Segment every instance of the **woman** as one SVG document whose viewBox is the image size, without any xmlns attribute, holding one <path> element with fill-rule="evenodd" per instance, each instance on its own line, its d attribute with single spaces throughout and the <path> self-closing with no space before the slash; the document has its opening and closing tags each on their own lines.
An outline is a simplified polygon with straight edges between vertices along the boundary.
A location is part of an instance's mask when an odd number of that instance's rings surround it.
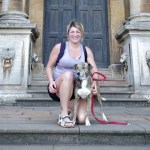
<svg viewBox="0 0 150 150">
<path fill-rule="evenodd" d="M 64 53 L 62 57 L 59 61 L 60 62 L 56 63 L 59 53 L 60 53 L 61 43 L 56 44 L 53 48 L 49 57 L 49 60 L 46 69 L 46 71 L 49 83 L 48 87 L 49 93 L 53 100 L 55 100 L 60 101 L 61 107 L 61 111 L 59 115 L 58 122 L 59 125 L 63 127 L 74 127 L 73 123 L 70 119 L 69 112 L 73 112 L 73 96 L 74 82 L 76 78 L 75 70 L 73 69 L 74 65 L 85 61 L 85 55 L 83 51 L 83 46 L 81 43 L 82 39 L 83 41 L 84 33 L 84 29 L 82 24 L 78 22 L 71 22 L 67 27 L 67 35 L 68 41 L 66 41 L 66 45 Z M 86 113 L 86 101 L 84 100 L 79 100 L 78 110 L 77 117 L 78 122 L 81 124 L 85 123 Z M 92 51 L 86 45 L 87 58 L 87 62 L 91 64 L 93 67 L 92 72 L 98 71 L 97 70 L 96 63 L 95 63 Z M 94 80 L 92 86 L 93 90 L 93 94 L 97 94 L 97 86 Z M 55 71 L 54 69 L 55 66 Z"/>
</svg>

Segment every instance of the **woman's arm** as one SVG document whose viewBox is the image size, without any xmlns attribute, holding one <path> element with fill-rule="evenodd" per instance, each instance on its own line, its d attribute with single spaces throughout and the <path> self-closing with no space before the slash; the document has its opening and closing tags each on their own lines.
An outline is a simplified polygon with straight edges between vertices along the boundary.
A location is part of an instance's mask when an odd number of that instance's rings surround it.
<svg viewBox="0 0 150 150">
<path fill-rule="evenodd" d="M 87 62 L 91 64 L 92 65 L 92 69 L 91 73 L 93 74 L 93 73 L 98 71 L 94 58 L 93 54 L 90 48 L 86 47 L 87 53 Z M 93 93 L 93 94 L 97 94 L 97 85 L 96 81 L 93 81 L 92 85 Z M 95 73 L 94 78 L 98 78 L 98 74 L 97 76 Z"/>
<path fill-rule="evenodd" d="M 87 62 L 91 64 L 92 66 L 92 72 L 91 73 L 97 72 L 98 71 L 94 58 L 93 54 L 90 48 L 86 47 L 87 53 Z"/>
<path fill-rule="evenodd" d="M 46 72 L 48 80 L 50 84 L 49 85 L 52 89 L 53 90 L 56 89 L 56 85 L 53 79 L 53 69 L 56 63 L 60 50 L 60 48 L 61 44 L 59 43 L 60 44 L 56 44 L 53 48 L 49 57 L 49 58 L 46 68 Z M 53 88 L 54 86 L 54 89 Z"/>
</svg>

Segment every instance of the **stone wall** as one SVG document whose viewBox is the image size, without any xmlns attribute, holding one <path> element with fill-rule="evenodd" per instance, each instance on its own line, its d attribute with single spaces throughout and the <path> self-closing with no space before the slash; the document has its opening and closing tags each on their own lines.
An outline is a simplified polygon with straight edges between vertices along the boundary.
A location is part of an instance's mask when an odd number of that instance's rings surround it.
<svg viewBox="0 0 150 150">
<path fill-rule="evenodd" d="M 116 39 L 115 40 L 115 35 L 118 30 L 122 25 L 125 19 L 125 13 L 124 4 L 124 0 L 110 0 L 109 7 L 110 7 L 108 11 L 110 12 L 109 15 L 110 15 L 109 18 L 110 16 L 109 24 L 110 30 L 109 28 L 110 36 L 110 43 L 109 41 L 110 47 L 110 64 L 112 64 L 119 63 L 120 55 L 122 52 Z"/>
<path fill-rule="evenodd" d="M 120 49 L 118 43 L 115 38 L 115 35 L 116 33 L 120 28 L 126 17 L 127 13 L 125 15 L 125 5 L 124 0 L 113 0 L 108 0 L 108 10 L 109 34 L 109 39 L 110 57 L 110 62 L 111 64 L 118 63 L 120 58 L 120 53 L 121 55 Z M 33 22 L 37 24 L 40 33 L 40 37 L 36 40 L 36 42 L 33 46 L 33 50 L 35 51 L 39 58 L 39 62 L 42 62 L 43 44 L 43 25 L 44 7 L 44 0 L 30 0 L 29 9 L 29 19 Z M 146 4 L 150 2 L 145 0 L 145 6 L 146 7 L 148 6 Z M 1 1 L 3 0 L 0 0 L 0 13 L 1 11 Z M 125 0 L 125 1 L 129 1 L 127 0 Z M 126 8 L 128 8 L 127 6 Z"/>
<path fill-rule="evenodd" d="M 0 0 L 0 15 L 2 11 L 2 0 Z"/>
<path fill-rule="evenodd" d="M 29 19 L 33 22 L 37 24 L 39 32 L 40 32 L 40 36 L 36 41 L 35 45 L 33 45 L 33 51 L 35 51 L 35 52 L 38 56 L 39 57 L 39 61 L 42 62 L 42 55 L 43 49 L 42 49 L 43 33 L 43 20 L 44 4 L 44 0 L 30 0 L 29 11 Z"/>
<path fill-rule="evenodd" d="M 150 13 L 150 0 L 143 0 L 143 4 L 141 10 L 143 12 Z"/>
</svg>

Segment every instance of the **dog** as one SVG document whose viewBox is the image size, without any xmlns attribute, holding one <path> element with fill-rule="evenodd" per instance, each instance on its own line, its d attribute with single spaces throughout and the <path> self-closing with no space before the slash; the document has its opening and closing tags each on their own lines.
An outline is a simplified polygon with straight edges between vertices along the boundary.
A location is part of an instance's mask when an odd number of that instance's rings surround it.
<svg viewBox="0 0 150 150">
<path fill-rule="evenodd" d="M 74 110 L 73 122 L 75 125 L 76 121 L 77 110 L 78 104 L 78 100 L 81 99 L 86 99 L 87 101 L 87 114 L 85 122 L 85 126 L 91 126 L 91 124 L 89 118 L 91 107 L 92 90 L 92 78 L 91 71 L 92 67 L 91 64 L 84 62 L 86 63 L 82 62 L 84 63 L 77 64 L 74 66 L 76 71 L 77 77 L 76 83 L 75 86 L 75 93 Z M 106 121 L 108 121 L 104 113 L 102 105 L 102 100 L 105 99 L 101 97 L 100 93 L 100 89 L 98 84 L 97 88 L 98 88 L 97 96 L 96 94 L 99 104 L 100 104 L 100 108 L 103 120 Z"/>
<path fill-rule="evenodd" d="M 120 58 L 121 65 L 122 63 L 126 71 L 128 70 L 128 65 L 127 60 L 128 62 L 128 56 L 127 52 L 124 51 L 121 55 Z"/>
<path fill-rule="evenodd" d="M 31 67 L 32 71 L 34 68 L 34 63 L 36 63 L 40 60 L 39 59 L 36 53 L 34 51 L 31 56 Z"/>
</svg>

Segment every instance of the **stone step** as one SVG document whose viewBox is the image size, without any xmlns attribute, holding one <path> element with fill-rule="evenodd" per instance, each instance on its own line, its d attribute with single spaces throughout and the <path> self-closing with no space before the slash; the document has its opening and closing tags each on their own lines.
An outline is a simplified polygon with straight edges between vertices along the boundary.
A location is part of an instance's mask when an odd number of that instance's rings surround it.
<svg viewBox="0 0 150 150">
<path fill-rule="evenodd" d="M 125 81 L 122 75 L 120 74 L 112 73 L 112 72 L 109 68 L 105 68 L 101 70 L 101 73 L 105 74 L 107 77 L 107 79 L 108 80 L 99 82 L 100 84 L 101 91 L 101 95 L 106 98 L 110 100 L 106 102 L 105 101 L 105 105 L 118 106 L 129 105 L 135 105 L 142 106 L 142 105 L 146 106 L 146 100 L 144 101 L 144 105 L 142 100 L 131 100 L 129 99 L 134 92 L 133 90 L 132 92 L 132 87 L 128 86 Z M 33 98 L 32 99 L 24 100 L 17 100 L 17 104 L 20 105 L 34 106 L 35 105 L 40 106 L 38 105 L 44 106 L 42 105 L 47 106 L 51 105 L 51 103 L 49 103 L 50 99 L 47 90 L 47 85 L 48 83 L 46 75 L 44 69 L 44 73 L 43 76 L 33 78 L 31 84 L 28 88 L 28 94 L 31 94 Z M 119 102 L 118 100 L 116 101 L 115 99 L 119 99 Z M 121 99 L 126 99 L 126 101 L 124 100 Z M 126 103 L 126 104 L 123 103 L 127 102 Z"/>
<path fill-rule="evenodd" d="M 93 145 L 80 145 L 76 144 L 70 145 L 63 144 L 59 145 L 55 144 L 57 145 L 40 145 L 36 144 L 38 145 L 1 145 L 1 150 L 11 150 L 9 149 L 14 150 L 36 150 L 34 149 L 39 150 L 84 150 L 82 149 L 91 150 L 101 150 L 99 149 L 104 150 L 149 150 L 149 145 L 134 145 L 136 146 L 130 145 L 131 146 L 123 145 L 97 145 L 99 144 Z"/>
<path fill-rule="evenodd" d="M 132 87 L 129 86 L 125 84 L 124 80 L 108 80 L 110 81 L 100 82 L 100 85 L 101 93 L 104 97 L 108 98 L 106 97 L 121 97 L 119 98 L 123 97 L 128 98 L 135 92 L 132 91 Z M 32 85 L 28 86 L 28 93 L 30 94 L 34 97 L 48 98 L 49 96 L 47 92 L 47 87 L 48 83 L 47 81 L 43 82 L 44 81 L 40 81 L 38 82 L 32 83 Z"/>
<path fill-rule="evenodd" d="M 119 125 L 103 124 L 99 124 L 91 115 L 90 118 L 92 124 L 89 128 L 84 125 L 76 125 L 75 128 L 63 128 L 57 125 L 57 118 L 60 111 L 60 107 L 36 107 L 38 108 L 33 107 L 29 108 L 30 107 L 19 107 L 13 106 L 15 107 L 1 107 L 0 112 L 0 145 L 37 145 L 35 144 L 42 145 L 59 145 L 64 144 L 70 146 L 73 144 L 80 145 L 97 145 L 95 144 L 102 145 L 128 145 L 126 146 L 133 145 L 146 145 L 150 144 L 150 109 L 146 107 L 140 107 L 136 108 L 134 107 L 130 108 L 126 107 L 105 107 L 105 113 L 109 120 L 114 121 L 125 121 L 130 123 L 132 125 Z M 95 113 L 98 118 L 100 118 L 99 111 L 97 107 Z"/>
<path fill-rule="evenodd" d="M 103 97 L 110 98 L 130 98 L 131 96 L 134 92 L 134 91 L 129 90 L 129 87 L 124 86 L 120 87 L 122 86 L 114 87 L 115 86 L 110 87 L 112 86 L 107 87 L 103 86 L 105 87 L 102 86 L 100 90 L 101 90 L 101 94 Z M 49 98 L 49 96 L 47 90 L 47 85 L 43 87 L 44 86 L 41 86 L 37 87 L 37 86 L 33 88 L 33 87 L 28 89 L 27 92 L 33 96 L 31 97 L 38 98 Z"/>
<path fill-rule="evenodd" d="M 113 145 L 111 144 L 118 145 L 145 145 L 145 143 L 149 143 L 150 138 L 150 134 L 149 133 L 145 133 L 144 129 L 143 129 L 137 125 L 130 126 L 126 126 L 110 125 L 102 125 L 96 124 L 91 127 L 88 128 L 83 126 L 77 126 L 74 128 L 69 130 L 58 126 L 56 122 L 45 121 L 45 123 L 37 121 L 37 123 L 30 121 L 30 124 L 29 122 L 25 123 L 21 123 L 17 122 L 18 123 L 7 122 L 7 124 L 3 123 L 0 127 L 1 128 L 0 135 L 0 145 L 7 144 L 7 145 L 11 144 L 11 145 L 15 144 L 20 145 L 20 144 L 29 145 L 33 144 L 44 145 L 53 144 L 55 145 L 64 144 L 68 145 L 73 144 L 79 144 L 81 145 L 90 144 Z"/>
<path fill-rule="evenodd" d="M 105 75 L 107 79 L 107 80 L 112 79 L 123 79 L 124 77 L 122 73 L 119 72 L 121 71 L 116 72 L 113 74 L 112 70 L 108 68 L 101 68 L 103 69 L 99 69 L 99 72 Z M 47 76 L 46 73 L 45 68 L 44 68 L 43 72 L 44 73 L 39 76 L 33 76 L 33 80 L 45 80 L 43 81 L 47 80 Z"/>
<path fill-rule="evenodd" d="M 100 88 L 101 92 L 103 93 L 108 92 L 106 93 L 111 92 L 115 92 L 113 93 L 119 92 L 117 93 L 122 92 L 133 92 L 129 89 L 131 89 L 131 87 L 123 85 L 124 86 L 119 85 L 121 86 L 105 86 L 101 85 Z M 28 86 L 28 90 L 26 91 L 30 92 L 35 91 L 36 93 L 36 91 L 40 92 L 38 91 L 45 92 L 43 91 L 47 92 L 47 83 L 46 85 L 42 85 L 36 86 L 38 85 L 34 86 Z"/>
<path fill-rule="evenodd" d="M 116 76 L 112 75 L 112 73 L 110 69 L 106 68 L 102 69 L 101 72 L 107 76 L 107 80 L 105 81 L 101 81 L 99 82 L 101 90 L 101 94 L 105 97 L 124 97 L 128 98 L 133 92 L 131 91 L 131 87 L 127 85 L 125 81 L 121 75 L 120 77 L 120 74 Z M 28 93 L 32 95 L 35 98 L 41 97 L 42 98 L 49 98 L 49 96 L 47 92 L 47 85 L 48 83 L 46 75 L 44 69 L 44 73 L 43 76 L 37 77 L 32 79 L 31 85 L 28 86 Z"/>
<path fill-rule="evenodd" d="M 99 82 L 100 86 L 107 86 L 105 87 L 110 86 L 118 87 L 121 86 L 128 86 L 125 82 L 125 80 L 123 79 L 108 79 L 110 80 L 102 81 Z M 40 79 L 36 79 L 38 80 L 32 80 L 31 85 L 29 85 L 29 88 L 40 87 L 38 86 L 42 87 L 43 85 L 43 87 L 47 85 L 48 83 L 48 81 L 43 79 L 44 80 Z"/>
<path fill-rule="evenodd" d="M 106 101 L 103 101 L 103 106 L 105 107 L 109 107 L 107 106 L 112 107 L 149 107 L 150 105 L 149 101 L 146 99 L 139 99 L 123 98 L 107 98 Z M 58 102 L 54 101 L 50 98 L 27 98 L 25 99 L 17 99 L 15 104 L 13 104 L 17 106 L 28 107 L 48 107 L 55 106 L 57 107 L 61 104 Z M 95 101 L 95 106 L 99 106 L 98 102 L 97 101 L 96 99 Z"/>
<path fill-rule="evenodd" d="M 113 74 L 111 69 L 109 68 L 98 68 L 98 71 L 108 77 L 112 77 L 113 75 L 111 74 Z M 118 71 L 115 71 L 115 75 L 122 77 L 120 76 L 122 75 L 120 70 L 116 70 Z M 46 74 L 46 68 L 43 68 L 43 72 L 42 77 L 47 77 Z M 34 77 L 37 78 L 37 76 Z"/>
<path fill-rule="evenodd" d="M 124 77 L 121 73 L 120 75 L 120 72 L 113 74 L 111 70 L 112 69 L 107 68 L 104 68 L 100 69 L 100 72 L 105 75 L 107 80 L 106 81 L 107 83 L 111 81 L 113 82 L 114 81 L 118 81 L 116 80 L 120 81 L 118 80 L 123 81 L 124 81 Z M 47 84 L 48 79 L 47 78 L 45 69 L 44 67 L 43 75 L 41 75 L 37 77 L 33 77 L 32 80 L 32 84 L 31 82 L 32 85 L 41 84 L 42 83 Z"/>
</svg>

